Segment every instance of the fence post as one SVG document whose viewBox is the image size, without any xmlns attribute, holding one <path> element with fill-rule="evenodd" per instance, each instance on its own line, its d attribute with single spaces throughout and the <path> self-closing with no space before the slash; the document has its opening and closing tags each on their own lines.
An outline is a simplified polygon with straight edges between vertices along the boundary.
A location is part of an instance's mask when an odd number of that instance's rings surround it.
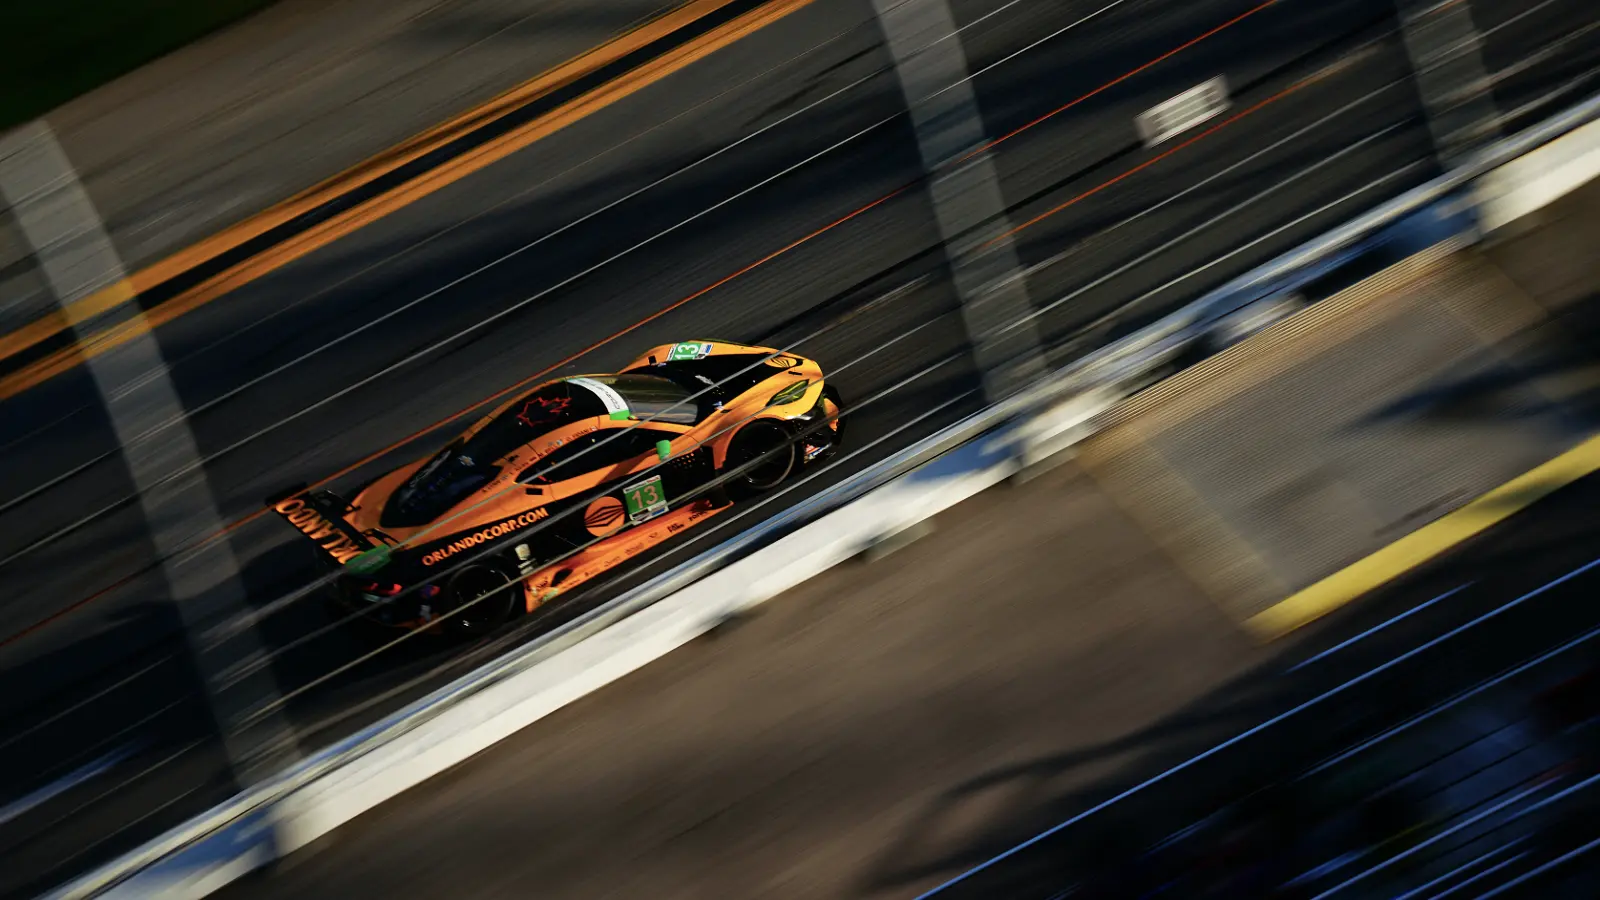
<svg viewBox="0 0 1600 900">
<path fill-rule="evenodd" d="M 1499 136 L 1499 114 L 1481 55 L 1483 39 L 1472 18 L 1469 0 L 1397 0 L 1403 39 L 1441 167 L 1447 170 L 1456 166 L 1469 152 Z"/>
<path fill-rule="evenodd" d="M 929 193 L 967 329 L 989 402 L 998 402 L 1043 376 L 1046 370 L 1032 316 L 1035 312 L 1017 256 L 996 170 L 988 149 L 988 138 L 969 75 L 965 54 L 947 0 L 872 0 L 908 107 L 929 187 Z"/>
<path fill-rule="evenodd" d="M 106 327 L 114 327 L 118 342 L 84 355 L 84 363 L 104 404 L 136 491 L 168 589 L 183 626 L 236 780 L 249 785 L 299 754 L 293 731 L 279 714 L 253 715 L 258 709 L 273 708 L 279 693 L 269 667 L 254 667 L 264 652 L 253 629 L 238 630 L 221 640 L 205 636 L 209 629 L 248 611 L 238 565 L 227 538 L 203 540 L 221 532 L 222 524 L 194 437 L 157 342 L 143 316 L 120 259 L 91 200 L 50 128 L 39 121 L 0 137 L 0 189 L 57 302 L 81 346 Z M 84 304 L 91 296 L 106 302 Z"/>
</svg>

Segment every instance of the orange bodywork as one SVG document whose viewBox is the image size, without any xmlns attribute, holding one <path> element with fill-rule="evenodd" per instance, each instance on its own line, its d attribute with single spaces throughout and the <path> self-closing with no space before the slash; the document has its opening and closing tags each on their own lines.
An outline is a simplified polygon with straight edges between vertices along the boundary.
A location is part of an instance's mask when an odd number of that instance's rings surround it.
<svg viewBox="0 0 1600 900">
<path fill-rule="evenodd" d="M 545 382 L 493 409 L 443 449 L 377 477 L 347 501 L 325 492 L 308 491 L 268 500 L 273 509 L 315 544 L 324 559 L 365 576 L 381 570 L 399 592 L 409 583 L 435 597 L 454 573 L 492 555 L 518 572 L 524 607 L 528 612 L 728 509 L 729 495 L 711 491 L 743 429 L 755 422 L 773 421 L 796 441 L 807 440 L 785 465 L 802 466 L 837 447 L 839 410 L 815 361 L 769 348 L 701 339 L 648 348 L 617 375 L 570 376 Z M 431 621 L 433 600 L 420 606 L 422 618 L 388 623 L 419 628 Z M 356 568 L 375 553 L 382 553 L 375 568 Z M 803 438 L 821 428 L 825 438 Z"/>
<path fill-rule="evenodd" d="M 526 455 L 514 454 L 516 465 L 505 466 L 502 474 L 436 520 L 415 528 L 383 528 L 384 532 L 402 543 L 414 543 L 433 534 L 471 532 L 508 522 L 535 509 L 584 494 L 607 483 L 647 472 L 662 461 L 653 451 L 616 465 L 585 471 L 582 465 L 552 482 L 538 503 L 513 488 L 517 470 L 540 460 L 574 439 L 604 431 L 624 429 L 639 424 L 639 420 L 596 416 L 555 429 L 525 449 Z M 813 361 L 767 348 L 721 342 L 704 342 L 712 348 L 707 356 L 760 354 L 773 357 L 771 381 L 790 383 L 807 380 L 810 386 L 793 402 L 773 407 L 763 406 L 772 392 L 750 389 L 703 422 L 688 427 L 654 420 L 651 429 L 672 433 L 670 458 L 690 453 L 704 446 L 710 450 L 715 468 L 722 468 L 737 428 L 757 418 L 787 419 L 802 415 L 817 405 L 824 386 L 820 365 Z M 354 509 L 346 519 L 359 531 L 377 530 L 382 501 L 430 460 L 423 458 L 401 467 L 376 480 L 354 498 Z M 524 401 L 525 395 L 495 408 L 461 435 L 467 441 L 495 419 Z M 624 368 L 624 372 L 649 367 L 653 359 L 664 359 L 678 343 L 653 347 Z"/>
<path fill-rule="evenodd" d="M 530 612 L 569 591 L 681 533 L 730 508 L 702 500 L 675 510 L 636 528 L 598 542 L 558 563 L 535 572 L 523 580 L 525 610 Z"/>
</svg>

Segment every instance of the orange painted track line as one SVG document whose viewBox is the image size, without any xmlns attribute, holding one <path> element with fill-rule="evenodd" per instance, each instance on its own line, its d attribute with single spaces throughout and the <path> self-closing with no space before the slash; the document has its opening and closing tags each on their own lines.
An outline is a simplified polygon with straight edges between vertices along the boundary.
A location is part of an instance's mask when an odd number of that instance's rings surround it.
<svg viewBox="0 0 1600 900">
<path fill-rule="evenodd" d="M 905 185 L 814 230 L 784 246 L 623 328 L 475 403 L 443 418 L 313 483 L 310 487 L 322 486 L 406 445 L 427 434 L 464 417 L 481 407 L 524 387 L 661 317 L 689 303 L 894 198 L 911 186 Z M 259 510 L 240 522 L 262 515 L 267 510 Z"/>
<path fill-rule="evenodd" d="M 106 328 L 80 345 L 58 351 L 0 378 L 0 399 L 14 396 L 77 366 L 83 359 L 123 344 L 145 328 L 156 328 L 439 190 L 657 82 L 708 55 L 809 5 L 814 0 L 774 0 L 672 50 L 520 127 L 448 161 L 405 184 L 343 212 L 244 261 L 144 313 L 144 324 L 124 323 Z M 477 126 L 498 118 L 616 58 L 714 11 L 733 0 L 697 0 L 571 63 L 572 71 L 544 76 L 516 90 L 517 96 L 498 105 L 492 116 L 481 109 L 465 115 L 477 120 L 446 123 L 375 163 L 363 165 L 273 209 L 130 277 L 126 285 L 97 293 L 9 335 L 0 336 L 0 357 L 12 355 L 79 322 L 115 309 L 131 298 L 126 287 L 141 292 L 396 168 Z"/>
<path fill-rule="evenodd" d="M 691 294 L 686 296 L 552 364 L 460 410 L 436 421 L 308 485 L 308 490 L 321 487 L 401 448 L 428 434 L 465 417 L 484 406 L 527 386 L 580 359 L 588 354 L 689 303 L 894 198 L 911 187 L 906 185 L 812 231 L 803 236 Z M 222 536 L 264 515 L 270 510 L 262 508 L 244 516 L 197 543 L 197 547 Z"/>
<path fill-rule="evenodd" d="M 1153 157 L 1017 225 L 986 242 L 983 246 L 988 247 L 1004 240 L 1120 182 L 1145 169 L 1149 168 L 1256 112 L 1263 108 L 1289 96 L 1319 79 L 1318 76 L 1299 81 L 1160 153 Z"/>
<path fill-rule="evenodd" d="M 300 192 L 271 207 L 198 242 L 130 276 L 128 282 L 136 293 L 154 287 L 352 190 L 358 188 L 468 132 L 489 123 L 721 7 L 733 0 L 696 0 L 643 24 L 508 90 L 474 108 L 430 128 Z M 65 316 L 57 311 L 12 333 L 0 336 L 0 357 L 12 355 L 82 320 L 100 315 L 131 298 L 102 291 L 71 304 Z"/>
<path fill-rule="evenodd" d="M 1280 0 L 1266 0 L 1258 5 L 1220 24 L 1149 61 L 1088 92 L 985 144 L 963 156 L 960 161 L 967 160 L 1031 129 L 1178 54 L 1276 4 Z"/>
<path fill-rule="evenodd" d="M 694 0 L 647 21 L 480 104 L 303 191 L 263 213 L 180 252 L 132 276 L 135 288 L 142 291 L 161 283 L 268 230 L 390 172 L 462 136 L 492 122 L 727 5 L 734 0 Z"/>
<path fill-rule="evenodd" d="M 157 564 L 153 563 L 116 580 L 112 583 L 77 601 L 29 625 L 24 627 L 0 640 L 0 649 L 11 645 L 61 619 L 89 605 L 95 601 L 128 584 L 155 568 Z"/>
<path fill-rule="evenodd" d="M 640 320 L 531 375 L 370 454 L 311 484 L 310 488 L 323 486 L 399 449 L 423 436 L 471 414 L 475 410 L 531 383 L 607 344 L 753 270 L 835 228 L 860 216 L 910 189 L 915 183 L 902 186 L 832 221 L 695 292 L 662 308 Z M 1274 4 L 1277 0 L 1268 1 L 1216 27 L 1145 64 L 985 145 L 985 150 L 1019 134 L 1089 98 L 1174 55 Z M 263 508 L 246 515 L 196 543 L 196 548 L 218 539 L 263 516 L 268 510 Z M 68 608 L 76 609 L 104 593 L 102 591 Z M 23 631 L 30 631 L 57 617 L 53 616 Z M 0 640 L 0 647 L 12 639 Z"/>
<path fill-rule="evenodd" d="M 685 305 L 893 199 L 912 187 L 915 182 L 900 187 L 804 235 L 702 288 L 546 367 L 474 403 L 432 423 L 308 485 L 307 490 L 321 487 L 401 448 L 427 434 L 469 415 L 474 411 L 532 383 L 579 359 L 593 351 Z M 20 639 L 77 610 L 137 577 L 147 570 L 140 570 L 0 640 L 0 648 Z M 264 507 L 245 515 L 177 552 L 189 552 L 222 538 L 271 511 Z"/>
</svg>

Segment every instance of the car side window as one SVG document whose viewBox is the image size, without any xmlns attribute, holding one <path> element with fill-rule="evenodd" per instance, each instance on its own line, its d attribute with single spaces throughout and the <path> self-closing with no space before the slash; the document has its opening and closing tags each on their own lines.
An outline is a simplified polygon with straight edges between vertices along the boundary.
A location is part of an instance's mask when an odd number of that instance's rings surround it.
<svg viewBox="0 0 1600 900">
<path fill-rule="evenodd" d="M 657 440 L 674 438 L 675 433 L 635 426 L 631 428 L 600 431 L 574 439 L 531 465 L 520 473 L 517 480 L 526 484 L 546 484 L 617 465 L 654 451 Z"/>
</svg>

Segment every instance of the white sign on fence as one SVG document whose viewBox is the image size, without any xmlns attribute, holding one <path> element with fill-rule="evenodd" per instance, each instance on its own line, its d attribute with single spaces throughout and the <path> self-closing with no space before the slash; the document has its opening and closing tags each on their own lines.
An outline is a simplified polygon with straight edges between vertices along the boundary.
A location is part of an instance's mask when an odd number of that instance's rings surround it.
<svg viewBox="0 0 1600 900">
<path fill-rule="evenodd" d="M 1218 76 L 1151 108 L 1136 118 L 1136 128 L 1147 146 L 1153 146 L 1219 115 L 1229 107 L 1229 101 L 1225 78 Z"/>
</svg>

